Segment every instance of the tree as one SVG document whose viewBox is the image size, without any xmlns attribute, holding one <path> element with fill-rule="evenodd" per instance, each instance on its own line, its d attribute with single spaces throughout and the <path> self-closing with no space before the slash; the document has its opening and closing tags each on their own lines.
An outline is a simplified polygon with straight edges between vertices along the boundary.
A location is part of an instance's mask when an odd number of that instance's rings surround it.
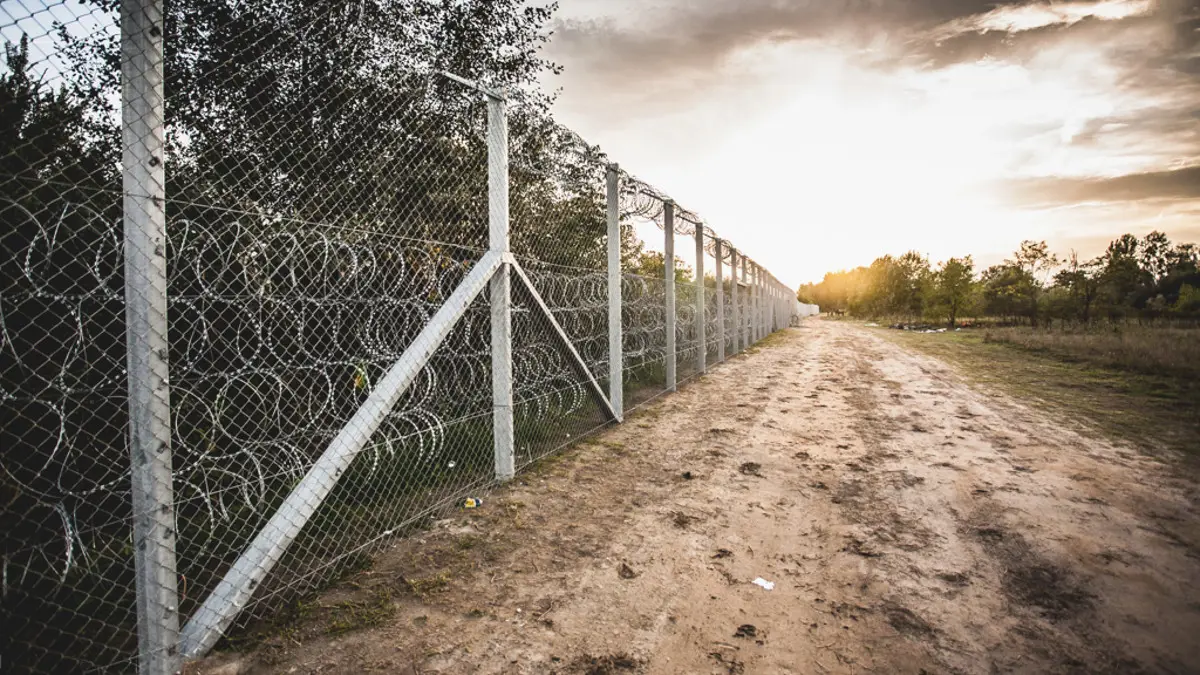
<svg viewBox="0 0 1200 675">
<path fill-rule="evenodd" d="M 952 258 L 940 264 L 932 276 L 931 294 L 933 299 L 933 306 L 941 310 L 946 317 L 950 329 L 955 328 L 957 318 L 969 302 L 974 290 L 975 283 L 972 257 L 968 255 L 962 258 Z"/>
<path fill-rule="evenodd" d="M 1060 262 L 1059 258 L 1050 251 L 1045 241 L 1038 242 L 1027 240 L 1023 241 L 1011 260 L 1006 260 L 1005 264 L 1017 269 L 1020 273 L 1010 278 L 1017 283 L 1010 288 L 1014 299 L 1019 298 L 1032 325 L 1037 326 L 1039 299 L 1044 288 L 1049 274 Z"/>
<path fill-rule="evenodd" d="M 640 253 L 631 266 L 625 271 L 650 279 L 661 280 L 665 278 L 665 255 L 660 252 L 651 251 Z M 693 282 L 693 273 L 691 268 L 677 257 L 674 261 L 675 265 L 675 284 L 689 284 Z"/>
<path fill-rule="evenodd" d="M 1027 313 L 1030 304 L 1031 289 L 1037 282 L 1028 272 L 1010 262 L 986 268 L 981 275 L 982 293 L 985 312 L 991 315 L 1011 318 Z"/>
<path fill-rule="evenodd" d="M 1086 323 L 1091 321 L 1091 310 L 1100 290 L 1099 269 L 1102 263 L 1098 259 L 1080 264 L 1076 251 L 1072 250 L 1067 263 L 1067 267 L 1056 274 L 1054 278 L 1055 286 L 1064 289 L 1067 294 L 1075 316 L 1079 320 Z"/>
<path fill-rule="evenodd" d="M 1106 301 L 1110 318 L 1117 318 L 1136 306 L 1139 292 L 1152 286 L 1153 282 L 1152 275 L 1143 268 L 1138 255 L 1140 244 L 1137 238 L 1130 234 L 1125 234 L 1110 243 L 1105 252 L 1098 260 L 1100 268 L 1099 276 L 1101 287 L 1101 297 Z"/>
<path fill-rule="evenodd" d="M 1170 241 L 1166 235 L 1159 231 L 1153 231 L 1143 238 L 1137 249 L 1136 255 L 1141 268 L 1146 272 L 1154 283 L 1161 283 L 1171 270 L 1172 266 Z"/>
</svg>

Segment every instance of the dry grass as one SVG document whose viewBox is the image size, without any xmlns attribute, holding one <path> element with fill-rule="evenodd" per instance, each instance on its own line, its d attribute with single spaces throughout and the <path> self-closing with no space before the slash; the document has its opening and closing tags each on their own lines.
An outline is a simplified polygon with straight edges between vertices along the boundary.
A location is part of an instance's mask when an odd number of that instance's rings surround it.
<svg viewBox="0 0 1200 675">
<path fill-rule="evenodd" d="M 985 386 L 1000 388 L 1061 418 L 1077 420 L 1083 427 L 1123 440 L 1148 451 L 1176 450 L 1200 463 L 1200 357 L 1195 356 L 1200 332 L 1169 328 L 1149 329 L 1126 329 L 1118 333 L 1045 331 L 1025 327 L 927 334 L 879 328 L 875 330 L 883 337 L 954 364 L 958 371 Z"/>
<path fill-rule="evenodd" d="M 1025 327 L 991 328 L 984 332 L 984 341 L 1010 345 L 1036 352 L 1043 352 L 1058 359 L 1171 377 L 1185 377 L 1200 378 L 1200 330 L 1184 328 L 1133 326 L 1103 326 L 1045 330 Z"/>
</svg>

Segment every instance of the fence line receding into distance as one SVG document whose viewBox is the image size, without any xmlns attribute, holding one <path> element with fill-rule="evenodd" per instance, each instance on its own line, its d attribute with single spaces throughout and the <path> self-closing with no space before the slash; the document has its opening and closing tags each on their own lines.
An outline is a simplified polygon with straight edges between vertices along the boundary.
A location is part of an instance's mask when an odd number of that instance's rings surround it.
<svg viewBox="0 0 1200 675">
<path fill-rule="evenodd" d="M 212 3 L 211 13 L 178 9 L 165 18 L 161 1 L 6 3 L 0 10 L 7 59 L 0 73 L 0 214 L 0 415 L 3 630 L 0 649 L 4 672 L 169 672 L 358 566 L 381 547 L 459 501 L 604 426 L 753 344 L 802 313 L 790 290 L 700 219 L 544 115 L 524 87 L 490 87 L 434 69 L 409 31 L 424 18 L 394 15 L 412 3 L 363 3 L 356 11 L 326 3 Z M 649 221 L 662 228 L 665 253 L 658 269 L 635 232 Z"/>
</svg>

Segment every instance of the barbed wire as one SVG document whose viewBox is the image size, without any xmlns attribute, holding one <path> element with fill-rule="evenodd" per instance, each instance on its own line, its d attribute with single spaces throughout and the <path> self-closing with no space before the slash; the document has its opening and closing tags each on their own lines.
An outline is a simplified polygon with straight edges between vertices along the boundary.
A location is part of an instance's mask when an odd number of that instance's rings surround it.
<svg viewBox="0 0 1200 675">
<path fill-rule="evenodd" d="M 436 75 L 448 57 L 429 41 L 411 44 L 402 4 L 229 6 L 221 18 L 175 13 L 163 26 L 178 41 L 188 21 L 204 22 L 168 51 L 163 200 L 165 287 L 130 291 L 126 260 L 130 251 L 123 231 L 132 192 L 122 186 L 118 2 L 75 6 L 61 2 L 0 8 L 0 27 L 9 46 L 3 82 L 27 106 L 0 157 L 0 349 L 0 593 L 4 611 L 0 655 L 11 672 L 128 671 L 137 655 L 136 549 L 132 449 L 128 311 L 138 292 L 161 293 L 165 306 L 163 405 L 177 564 L 163 575 L 179 582 L 178 617 L 190 619 L 463 283 L 489 252 L 488 155 L 484 102 Z M 510 248 L 551 316 L 522 283 L 513 282 L 511 348 L 516 465 L 523 467 L 610 422 L 592 382 L 621 376 L 628 411 L 668 390 L 666 364 L 679 361 L 678 383 L 698 374 L 701 353 L 716 361 L 716 282 L 704 275 L 675 283 L 675 316 L 666 316 L 667 279 L 630 262 L 646 244 L 632 235 L 633 222 L 664 224 L 665 203 L 674 204 L 674 234 L 703 233 L 706 256 L 716 257 L 716 232 L 653 185 L 620 170 L 617 210 L 623 230 L 620 287 L 623 371 L 610 373 L 607 185 L 610 157 L 543 113 L 545 99 L 472 62 L 460 65 L 511 95 L 509 163 Z M 229 630 L 236 635 L 293 600 L 338 578 L 356 559 L 494 481 L 491 302 L 486 291 L 470 302 L 300 531 Z M 725 284 L 726 328 L 736 324 Z M 395 29 L 380 40 L 371 22 Z M 722 246 L 721 262 L 732 261 L 732 246 Z M 582 363 L 565 350 L 559 328 Z"/>
</svg>

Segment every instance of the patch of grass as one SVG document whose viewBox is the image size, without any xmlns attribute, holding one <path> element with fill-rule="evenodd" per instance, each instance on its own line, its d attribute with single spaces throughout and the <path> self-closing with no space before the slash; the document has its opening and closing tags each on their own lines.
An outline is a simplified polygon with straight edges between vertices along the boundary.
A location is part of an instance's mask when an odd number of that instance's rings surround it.
<svg viewBox="0 0 1200 675">
<path fill-rule="evenodd" d="M 390 591 L 385 588 L 376 592 L 366 600 L 340 603 L 329 608 L 329 620 L 326 626 L 326 633 L 330 635 L 339 635 L 349 632 L 382 625 L 394 617 L 396 610 Z"/>
<path fill-rule="evenodd" d="M 1194 380 L 1200 379 L 1200 330 L 1167 326 L 1145 326 L 1098 324 L 1093 326 L 1041 329 L 1023 327 L 989 328 L 984 333 L 984 341 L 1002 343 L 1045 354 L 1064 360 L 1169 377 L 1188 377 Z"/>
<path fill-rule="evenodd" d="M 1028 328 L 1001 335 L 996 328 L 983 332 L 962 331 L 953 333 L 925 334 L 876 328 L 879 334 L 902 345 L 945 360 L 972 379 L 1036 403 L 1043 410 L 1080 421 L 1147 451 L 1167 449 L 1183 452 L 1193 460 L 1200 460 L 1200 380 L 1190 367 L 1164 367 L 1168 360 L 1160 358 L 1159 365 L 1148 366 L 1137 356 L 1137 362 L 1100 347 L 1107 338 L 1039 336 Z M 1139 337 L 1147 348 L 1155 339 L 1160 346 L 1175 343 L 1178 336 Z"/>
<path fill-rule="evenodd" d="M 437 574 L 426 577 L 421 577 L 410 579 L 405 579 L 406 584 L 414 594 L 423 599 L 427 597 L 430 593 L 445 591 L 448 587 L 451 578 L 449 572 L 443 571 Z"/>
</svg>

